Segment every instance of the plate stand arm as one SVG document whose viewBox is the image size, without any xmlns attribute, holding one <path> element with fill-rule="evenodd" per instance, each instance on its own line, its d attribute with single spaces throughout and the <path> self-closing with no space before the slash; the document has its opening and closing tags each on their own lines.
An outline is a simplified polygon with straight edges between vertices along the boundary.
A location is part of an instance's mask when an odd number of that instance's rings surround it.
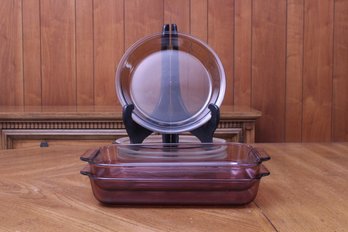
<svg viewBox="0 0 348 232">
<path fill-rule="evenodd" d="M 211 112 L 211 116 L 210 120 L 200 127 L 195 129 L 191 131 L 191 135 L 192 134 L 198 138 L 202 143 L 212 143 L 213 141 L 213 136 L 216 129 L 217 129 L 220 118 L 220 111 L 218 106 L 214 104 L 211 104 L 207 107 L 209 108 Z"/>
<path fill-rule="evenodd" d="M 132 113 L 134 109 L 134 105 L 132 104 L 128 104 L 130 105 L 125 105 L 123 108 L 123 122 L 125 126 L 128 135 L 130 139 L 131 144 L 139 144 L 143 142 L 145 138 L 152 134 L 152 131 L 149 130 L 136 123 L 132 118 Z"/>
</svg>

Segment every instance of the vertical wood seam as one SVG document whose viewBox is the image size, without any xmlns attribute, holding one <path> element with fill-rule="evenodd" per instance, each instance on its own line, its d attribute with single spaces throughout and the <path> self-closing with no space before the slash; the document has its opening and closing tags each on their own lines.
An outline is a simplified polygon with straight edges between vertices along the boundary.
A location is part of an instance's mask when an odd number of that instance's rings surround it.
<svg viewBox="0 0 348 232">
<path fill-rule="evenodd" d="M 76 33 L 77 33 L 76 27 L 77 21 L 77 13 L 76 4 L 76 0 L 74 0 L 74 22 L 74 41 L 75 61 L 75 70 L 74 68 L 75 74 L 75 105 L 77 108 L 78 102 L 78 92 L 77 69 L 77 63 L 78 65 L 77 56 L 77 37 Z"/>
<path fill-rule="evenodd" d="M 93 36 L 92 34 L 93 44 L 93 76 L 93 102 L 94 106 L 96 102 L 95 100 L 96 96 L 95 95 L 95 65 L 96 61 L 95 56 L 96 56 L 95 49 L 95 14 L 95 2 L 96 1 L 92 0 L 92 30 Z"/>
<path fill-rule="evenodd" d="M 302 16 L 303 20 L 302 27 L 302 48 L 303 52 L 302 57 L 302 72 L 301 77 L 302 75 L 301 82 L 301 93 L 302 97 L 301 104 L 301 136 L 300 141 L 303 142 L 303 104 L 304 106 L 303 101 L 303 92 L 304 86 L 303 88 L 304 77 L 303 72 L 304 74 L 304 60 L 305 42 L 305 29 L 306 19 L 305 15 L 306 11 L 306 0 L 303 0 L 302 5 L 303 5 L 302 10 Z"/>
<path fill-rule="evenodd" d="M 332 54 L 331 61 L 331 69 L 332 67 L 331 74 L 331 96 L 331 100 L 330 98 L 331 106 L 330 115 L 331 119 L 330 126 L 331 126 L 330 131 L 330 139 L 329 141 L 333 142 L 333 120 L 334 120 L 333 116 L 334 98 L 334 88 L 333 84 L 334 78 L 334 43 L 335 19 L 335 0 L 332 0 L 332 5 L 333 3 L 332 10 L 332 19 L 331 17 L 332 22 L 331 27 L 332 25 L 331 44 L 332 42 L 331 47 Z"/>
<path fill-rule="evenodd" d="M 209 44 L 208 41 L 208 26 L 209 22 L 208 19 L 209 21 L 208 14 L 209 16 L 208 12 L 209 4 L 209 0 L 205 0 L 206 2 L 206 16 L 207 20 L 206 25 L 206 38 L 207 44 Z"/>
<path fill-rule="evenodd" d="M 236 45 L 235 47 L 236 39 L 235 33 L 236 17 L 236 7 L 235 0 L 234 0 L 233 5 L 233 38 L 233 53 L 232 58 L 233 56 L 232 69 L 232 95 L 233 99 L 232 104 L 235 105 L 235 75 L 235 71 L 236 63 L 235 65 L 236 60 L 235 53 Z"/>
<path fill-rule="evenodd" d="M 125 46 L 126 40 L 126 32 L 125 34 L 126 30 L 126 11 L 125 7 L 126 9 L 125 3 L 126 5 L 126 0 L 123 0 L 122 5 L 123 3 L 123 54 L 125 53 L 126 45 Z M 118 66 L 114 67 L 116 71 L 117 67 Z"/>
<path fill-rule="evenodd" d="M 207 16 L 207 29 L 206 38 L 207 36 L 206 40 L 208 45 L 209 45 L 209 7 L 210 3 L 209 0 L 207 0 L 207 8 L 206 12 Z"/>
<path fill-rule="evenodd" d="M 165 0 L 162 0 L 162 27 L 164 25 L 165 21 Z"/>
<path fill-rule="evenodd" d="M 24 69 L 24 25 L 23 27 L 24 21 L 23 17 L 24 7 L 23 0 L 21 0 L 21 32 L 22 36 L 21 40 L 22 44 L 22 52 L 21 56 L 22 70 L 22 103 L 24 107 L 26 105 L 25 100 L 25 86 Z"/>
<path fill-rule="evenodd" d="M 95 105 L 95 51 L 94 53 L 95 49 L 95 26 L 94 9 L 94 0 L 92 0 L 92 47 L 93 51 L 92 54 L 93 70 L 92 69 L 93 75 L 92 73 L 93 77 L 92 79 L 93 83 L 93 89 L 92 87 L 93 95 L 93 105 Z"/>
<path fill-rule="evenodd" d="M 287 78 L 288 78 L 287 74 L 288 68 L 287 64 L 288 54 L 288 45 L 287 47 L 288 41 L 288 0 L 285 0 L 286 5 L 285 20 L 285 26 L 284 24 L 285 30 L 285 61 L 284 59 L 285 65 L 285 70 L 284 93 L 284 106 L 283 104 L 284 112 L 284 124 L 283 137 L 282 139 L 284 143 L 286 139 L 286 134 L 287 128 L 286 124 L 287 120 L 287 101 L 286 103 L 288 91 L 287 90 Z"/>
<path fill-rule="evenodd" d="M 302 47 L 302 62 L 301 69 L 302 67 L 301 76 L 301 89 L 302 87 L 301 96 L 301 121 L 300 136 L 300 140 L 302 143 L 303 139 L 303 98 L 303 83 L 304 75 L 303 77 L 304 67 L 304 41 L 305 35 L 304 37 L 305 25 L 305 0 L 303 0 L 302 3 L 302 41 L 301 39 Z"/>
<path fill-rule="evenodd" d="M 331 137 L 330 141 L 333 142 L 335 139 L 335 132 L 334 134 L 335 127 L 334 123 L 335 117 L 335 94 L 334 80 L 335 68 L 335 24 L 336 4 L 336 0 L 333 0 L 333 9 L 332 28 L 333 26 L 332 33 L 332 75 L 332 88 L 331 103 L 332 101 L 331 108 Z"/>
<path fill-rule="evenodd" d="M 253 93 L 252 89 L 253 85 L 253 31 L 254 13 L 254 0 L 251 0 L 251 17 L 250 34 L 250 107 L 253 107 Z"/>
<path fill-rule="evenodd" d="M 42 8 L 41 4 L 42 6 L 41 0 L 39 0 L 39 20 L 40 36 L 40 81 L 41 87 L 40 85 L 41 93 L 41 104 L 40 104 L 42 107 L 43 99 L 43 91 L 42 86 L 43 88 L 42 79 L 43 68 L 42 63 L 42 50 L 43 52 L 42 45 L 42 15 L 41 11 L 42 13 L 41 6 Z"/>
<path fill-rule="evenodd" d="M 191 36 L 191 26 L 192 22 L 191 21 L 191 11 L 192 9 L 191 4 L 191 0 L 189 0 L 189 33 Z"/>
</svg>

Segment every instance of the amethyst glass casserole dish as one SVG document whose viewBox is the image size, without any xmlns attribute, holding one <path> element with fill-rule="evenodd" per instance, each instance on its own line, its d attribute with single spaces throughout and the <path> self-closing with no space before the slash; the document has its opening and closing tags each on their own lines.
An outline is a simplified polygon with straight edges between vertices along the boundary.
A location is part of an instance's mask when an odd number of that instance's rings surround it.
<svg viewBox="0 0 348 232">
<path fill-rule="evenodd" d="M 222 143 L 206 144 L 202 143 L 180 144 L 117 144 L 89 150 L 80 159 L 89 163 L 80 173 L 89 176 L 94 196 L 101 202 L 115 204 L 245 204 L 250 202 L 256 197 L 261 177 L 269 175 L 269 171 L 263 166 L 262 162 L 268 160 L 269 156 L 263 151 L 242 143 Z"/>
</svg>

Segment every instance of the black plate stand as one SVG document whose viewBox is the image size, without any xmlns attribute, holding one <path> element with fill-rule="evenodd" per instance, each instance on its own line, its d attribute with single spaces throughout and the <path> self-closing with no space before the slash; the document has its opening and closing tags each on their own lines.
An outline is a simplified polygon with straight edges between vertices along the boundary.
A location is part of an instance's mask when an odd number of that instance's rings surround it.
<svg viewBox="0 0 348 232">
<path fill-rule="evenodd" d="M 123 107 L 123 121 L 128 135 L 132 144 L 138 144 L 143 142 L 145 138 L 152 134 L 152 131 L 145 128 L 138 124 L 133 120 L 131 116 L 134 109 L 134 105 L 130 104 Z"/>
<path fill-rule="evenodd" d="M 190 133 L 197 137 L 202 143 L 212 143 L 213 141 L 213 136 L 216 129 L 217 129 L 220 118 L 220 112 L 219 107 L 214 104 L 211 104 L 207 107 L 209 108 L 211 112 L 211 116 L 210 120 L 201 126 L 191 131 Z"/>
<path fill-rule="evenodd" d="M 123 121 L 128 135 L 132 144 L 138 144 L 143 142 L 149 135 L 154 132 L 145 128 L 134 121 L 131 116 L 134 109 L 134 105 L 132 104 L 130 105 L 126 105 L 123 109 Z M 195 136 L 203 143 L 209 143 L 213 142 L 213 136 L 216 129 L 218 125 L 220 118 L 220 112 L 219 107 L 211 103 L 208 107 L 211 112 L 211 116 L 210 120 L 201 126 L 189 132 Z M 162 134 L 162 143 L 179 143 L 179 134 Z"/>
</svg>

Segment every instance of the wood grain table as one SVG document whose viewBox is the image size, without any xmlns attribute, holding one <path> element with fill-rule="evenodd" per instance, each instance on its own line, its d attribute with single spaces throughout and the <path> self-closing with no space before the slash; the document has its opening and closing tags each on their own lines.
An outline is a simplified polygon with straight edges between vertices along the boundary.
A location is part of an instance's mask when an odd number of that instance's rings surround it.
<svg viewBox="0 0 348 232">
<path fill-rule="evenodd" d="M 0 231 L 160 231 L 289 231 L 294 232 L 313 231 L 348 231 L 348 143 L 330 143 L 326 144 L 256 144 L 268 152 L 273 159 L 265 164 L 271 170 L 271 175 L 262 179 L 258 195 L 255 201 L 245 206 L 211 207 L 172 207 L 150 206 L 145 207 L 137 206 L 105 206 L 97 202 L 93 196 L 88 178 L 79 174 L 80 169 L 86 165 L 79 160 L 80 155 L 87 147 L 73 147 L 37 148 L 0 151 Z"/>
</svg>

